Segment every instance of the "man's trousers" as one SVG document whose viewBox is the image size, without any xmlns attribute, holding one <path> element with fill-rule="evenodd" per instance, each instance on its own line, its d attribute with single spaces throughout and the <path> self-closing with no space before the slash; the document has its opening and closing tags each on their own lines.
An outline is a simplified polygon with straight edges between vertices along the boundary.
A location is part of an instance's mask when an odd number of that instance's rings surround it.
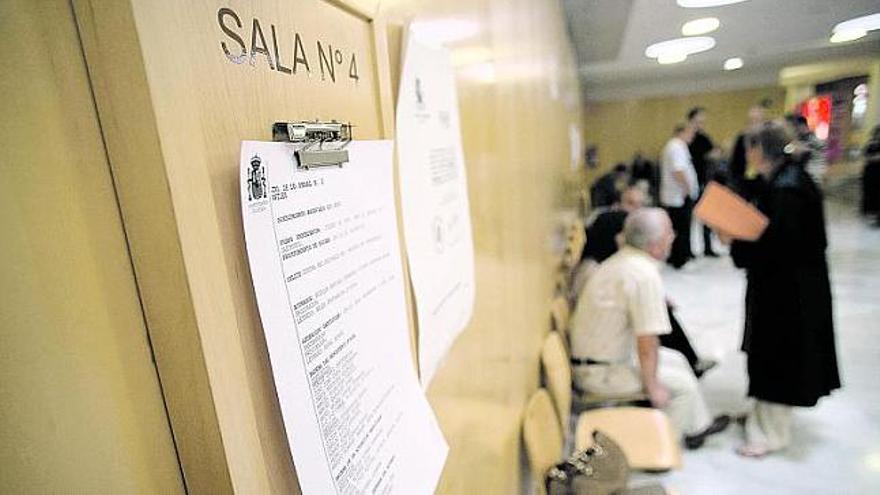
<svg viewBox="0 0 880 495">
<path fill-rule="evenodd" d="M 688 199 L 682 207 L 671 207 L 663 206 L 670 218 L 674 232 L 676 236 L 673 242 L 670 255 L 667 261 L 671 265 L 676 268 L 680 268 L 691 259 L 694 258 L 691 247 L 691 232 L 693 203 Z"/>
<path fill-rule="evenodd" d="M 679 432 L 685 435 L 691 435 L 702 432 L 711 424 L 712 418 L 703 397 L 696 377 L 683 356 L 675 350 L 659 348 L 657 376 L 661 384 L 666 387 L 670 395 L 670 401 L 664 409 Z M 638 369 L 634 366 L 615 364 L 599 364 L 597 365 L 580 365 L 573 367 L 575 384 L 580 389 L 586 392 L 610 398 L 629 395 L 641 392 L 643 388 Z"/>
</svg>

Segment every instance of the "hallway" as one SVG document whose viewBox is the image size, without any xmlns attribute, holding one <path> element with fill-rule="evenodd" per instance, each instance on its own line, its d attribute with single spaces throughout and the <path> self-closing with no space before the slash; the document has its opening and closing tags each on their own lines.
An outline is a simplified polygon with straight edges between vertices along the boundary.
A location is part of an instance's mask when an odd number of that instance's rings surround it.
<svg viewBox="0 0 880 495">
<path fill-rule="evenodd" d="M 830 199 L 825 205 L 829 237 L 829 259 L 833 289 L 837 345 L 843 388 L 820 402 L 816 408 L 795 410 L 794 444 L 780 454 L 757 460 L 740 458 L 732 451 L 742 440 L 742 429 L 734 424 L 724 433 L 712 439 L 699 451 L 685 453 L 684 469 L 661 476 L 665 484 L 683 494 L 723 494 L 838 493 L 847 494 L 880 493 L 880 385 L 877 365 L 880 357 L 880 230 L 869 228 L 856 216 L 856 207 Z M 734 267 L 727 256 L 716 259 L 699 258 L 679 272 L 665 268 L 664 275 L 669 295 L 678 306 L 678 314 L 700 354 L 719 360 L 720 365 L 703 378 L 704 393 L 713 412 L 741 413 L 747 410 L 745 358 L 739 350 L 743 321 L 744 274 Z"/>
</svg>

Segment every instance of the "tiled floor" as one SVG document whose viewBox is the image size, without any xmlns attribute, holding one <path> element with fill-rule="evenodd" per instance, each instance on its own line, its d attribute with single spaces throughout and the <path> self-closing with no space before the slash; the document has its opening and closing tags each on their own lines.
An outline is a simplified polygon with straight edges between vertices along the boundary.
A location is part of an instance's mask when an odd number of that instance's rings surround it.
<svg viewBox="0 0 880 495">
<path fill-rule="evenodd" d="M 844 387 L 812 409 L 796 409 L 793 445 L 784 451 L 760 460 L 739 458 L 732 450 L 742 441 L 742 429 L 734 424 L 724 433 L 712 438 L 700 451 L 686 452 L 682 470 L 654 477 L 680 494 L 880 494 L 880 230 L 867 227 L 856 215 L 855 208 L 829 201 L 827 214 L 830 240 L 829 260 L 831 267 L 838 353 Z M 713 411 L 738 413 L 747 410 L 745 358 L 738 350 L 742 331 L 744 283 L 744 274 L 733 267 L 729 257 L 697 259 L 681 271 L 665 270 L 664 275 L 669 294 L 679 307 L 678 315 L 701 354 L 718 359 L 722 364 L 703 378 L 704 393 Z"/>
</svg>

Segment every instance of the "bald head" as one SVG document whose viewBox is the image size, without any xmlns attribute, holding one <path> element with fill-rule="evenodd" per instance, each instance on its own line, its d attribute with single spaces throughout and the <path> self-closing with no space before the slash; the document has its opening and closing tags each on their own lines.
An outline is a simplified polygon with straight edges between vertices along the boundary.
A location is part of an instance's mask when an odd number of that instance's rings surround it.
<svg viewBox="0 0 880 495">
<path fill-rule="evenodd" d="M 668 256 L 672 241 L 674 237 L 671 222 L 666 212 L 659 208 L 641 208 L 628 215 L 623 228 L 623 236 L 625 244 L 646 252 L 658 260 L 665 260 Z"/>
</svg>

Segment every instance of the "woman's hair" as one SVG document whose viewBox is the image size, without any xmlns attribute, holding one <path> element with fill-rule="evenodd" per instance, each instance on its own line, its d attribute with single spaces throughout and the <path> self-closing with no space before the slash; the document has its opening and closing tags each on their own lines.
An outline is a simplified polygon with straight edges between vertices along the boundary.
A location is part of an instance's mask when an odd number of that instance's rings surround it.
<svg viewBox="0 0 880 495">
<path fill-rule="evenodd" d="M 771 121 L 763 124 L 753 131 L 748 134 L 747 141 L 749 147 L 760 147 L 765 158 L 772 163 L 778 163 L 784 160 L 795 152 L 794 137 L 789 127 L 780 121 Z"/>
</svg>

